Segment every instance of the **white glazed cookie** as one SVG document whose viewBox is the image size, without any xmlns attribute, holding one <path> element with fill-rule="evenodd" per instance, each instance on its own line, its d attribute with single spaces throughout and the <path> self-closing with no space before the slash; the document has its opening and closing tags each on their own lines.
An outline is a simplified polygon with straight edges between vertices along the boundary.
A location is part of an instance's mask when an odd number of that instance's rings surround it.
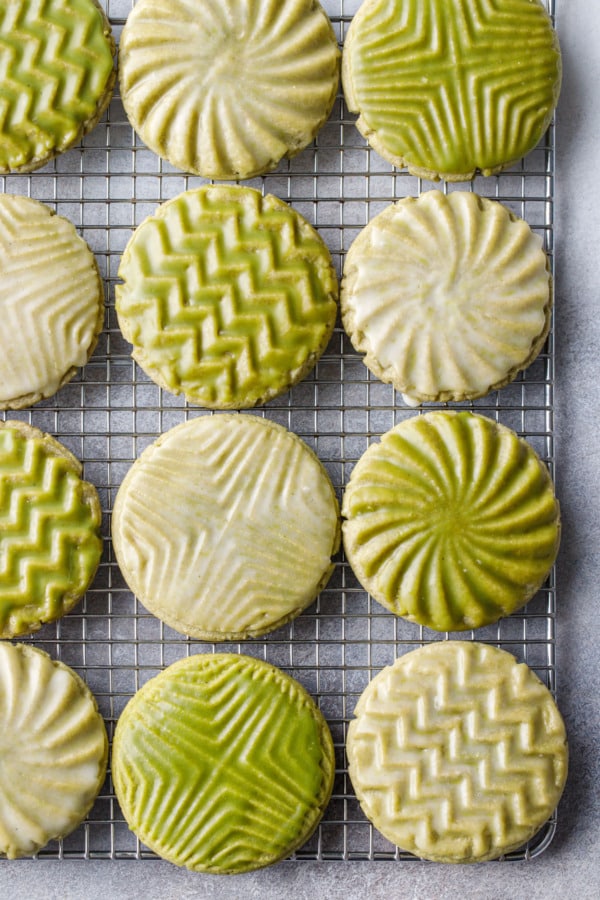
<svg viewBox="0 0 600 900">
<path fill-rule="evenodd" d="M 180 169 L 214 179 L 247 179 L 273 169 L 283 157 L 292 157 L 310 143 L 331 112 L 339 81 L 339 49 L 330 21 L 317 0 L 177 0 L 140 0 L 130 13 L 120 41 L 120 93 L 131 125 L 150 149 Z"/>
<path fill-rule="evenodd" d="M 494 859 L 523 845 L 543 826 L 558 804 L 567 776 L 568 752 L 564 724 L 551 694 L 526 664 L 519 664 L 510 653 L 478 643 L 444 642 L 429 645 L 404 655 L 374 678 L 362 694 L 349 727 L 347 745 L 350 777 L 364 813 L 389 841 L 418 856 L 440 862 L 463 863 Z"/>
<path fill-rule="evenodd" d="M 418 198 L 404 198 L 377 215 L 356 238 L 346 257 L 341 294 L 343 324 L 357 350 L 365 354 L 364 363 L 376 376 L 402 393 L 409 406 L 426 401 L 458 401 L 480 397 L 507 384 L 533 361 L 542 348 L 549 329 L 553 287 L 541 238 L 503 205 L 468 192 L 429 191 Z"/>
<path fill-rule="evenodd" d="M 118 491 L 112 518 L 113 547 L 125 579 L 147 609 L 176 630 L 206 640 L 239 640 L 271 631 L 298 615 L 314 600 L 333 572 L 332 558 L 340 542 L 339 509 L 331 483 L 319 460 L 297 436 L 269 421 L 249 415 L 226 415 L 198 417 L 170 430 L 147 449 L 131 468 Z"/>
<path fill-rule="evenodd" d="M 30 855 L 41 849 L 50 841 L 67 835 L 84 819 L 93 804 L 105 778 L 108 750 L 108 741 L 103 721 L 90 690 L 73 670 L 32 646 L 1 641 L 0 650 L 0 853 L 12 858 Z"/>
<path fill-rule="evenodd" d="M 0 342 L 0 409 L 15 409 L 29 406 L 53 394 L 74 376 L 77 368 L 85 365 L 95 346 L 102 327 L 104 314 L 103 285 L 93 254 L 68 220 L 55 214 L 49 207 L 32 199 L 16 195 L 0 194 L 0 316 L 2 323 Z"/>
</svg>

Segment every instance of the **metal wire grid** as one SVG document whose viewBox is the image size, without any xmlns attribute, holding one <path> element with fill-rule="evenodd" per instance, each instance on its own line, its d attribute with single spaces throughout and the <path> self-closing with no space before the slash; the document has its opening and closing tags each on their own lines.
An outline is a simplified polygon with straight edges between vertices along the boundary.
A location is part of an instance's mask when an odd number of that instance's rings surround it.
<svg viewBox="0 0 600 900">
<path fill-rule="evenodd" d="M 348 778 L 344 748 L 347 726 L 360 693 L 375 674 L 401 654 L 429 642 L 458 636 L 503 647 L 531 666 L 552 692 L 555 688 L 555 573 L 526 609 L 486 628 L 458 635 L 438 634 L 390 615 L 363 591 L 341 554 L 333 578 L 312 607 L 292 623 L 260 640 L 214 646 L 183 637 L 146 612 L 125 586 L 110 545 L 110 514 L 119 484 L 135 458 L 163 431 L 203 412 L 160 390 L 132 361 L 115 319 L 114 290 L 120 256 L 133 230 L 160 203 L 203 181 L 183 174 L 157 158 L 134 136 L 117 95 L 99 126 L 77 147 L 34 174 L 0 178 L 2 191 L 33 196 L 72 220 L 96 254 L 106 285 L 106 326 L 91 361 L 57 396 L 28 411 L 9 413 L 56 436 L 84 462 L 84 476 L 98 487 L 104 513 L 105 552 L 96 579 L 79 607 L 59 622 L 46 626 L 30 641 L 74 668 L 93 689 L 111 737 L 117 718 L 134 691 L 169 664 L 188 654 L 218 650 L 249 654 L 279 666 L 299 680 L 317 700 L 331 727 L 337 754 L 337 772 L 332 799 L 316 834 L 294 857 L 301 860 L 406 860 L 414 858 L 394 848 L 367 822 L 358 805 Z M 430 189 L 435 185 L 393 169 L 366 146 L 339 96 L 330 120 L 309 148 L 271 174 L 248 183 L 288 201 L 320 229 L 340 274 L 345 252 L 363 225 L 393 200 Z M 407 409 L 391 387 L 378 382 L 365 367 L 338 324 L 329 347 L 312 374 L 284 396 L 253 412 L 283 424 L 301 436 L 317 453 L 330 474 L 339 498 L 355 463 L 372 440 L 415 411 Z M 554 382 L 554 330 L 539 358 L 516 382 L 478 401 L 462 404 L 509 426 L 528 439 L 554 474 L 553 386 Z M 492 178 L 477 177 L 471 185 L 435 186 L 442 190 L 469 189 L 500 200 L 528 222 L 543 237 L 553 270 L 554 133 L 551 127 L 542 144 L 517 166 Z M 114 795 L 110 775 L 87 821 L 70 836 L 43 849 L 37 858 L 155 859 L 127 829 Z M 361 0 L 323 0 L 341 42 Z M 523 850 L 509 854 L 507 860 L 527 859 L 541 854 L 554 837 L 554 817 Z M 132 0 L 108 0 L 104 4 L 118 39 Z M 555 0 L 545 0 L 551 15 L 555 14 Z"/>
</svg>

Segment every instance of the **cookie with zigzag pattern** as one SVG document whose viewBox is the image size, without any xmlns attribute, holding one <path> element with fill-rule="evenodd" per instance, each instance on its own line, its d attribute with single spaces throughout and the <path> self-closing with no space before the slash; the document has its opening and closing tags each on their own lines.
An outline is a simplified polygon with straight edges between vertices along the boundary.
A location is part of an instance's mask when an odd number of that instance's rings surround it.
<svg viewBox="0 0 600 900">
<path fill-rule="evenodd" d="M 64 446 L 50 436 L 22 422 L 0 422 L 0 638 L 9 638 L 37 631 L 44 623 L 54 621 L 68 612 L 84 594 L 95 575 L 102 551 L 100 502 L 95 488 L 81 478 L 82 465 Z"/>
<path fill-rule="evenodd" d="M 290 854 L 307 840 L 318 825 L 331 794 L 335 767 L 333 743 L 327 724 L 312 699 L 298 682 L 265 662 L 245 656 L 220 654 L 191 656 L 172 665 L 150 681 L 129 701 L 117 724 L 113 746 L 112 769 L 116 795 L 129 826 L 146 845 L 170 862 L 197 871 L 219 874 L 237 874 L 267 866 Z"/>
<path fill-rule="evenodd" d="M 116 287 L 116 307 L 120 329 L 133 347 L 133 358 L 157 384 L 197 405 L 209 408 L 238 409 L 265 403 L 298 382 L 316 365 L 332 334 L 337 314 L 338 283 L 328 249 L 315 230 L 292 207 L 277 198 L 246 187 L 218 185 L 191 190 L 162 205 L 136 229 L 123 254 L 119 270 L 123 283 Z"/>
<path fill-rule="evenodd" d="M 0 172 L 27 172 L 41 167 L 58 154 L 69 149 L 97 124 L 111 99 L 116 76 L 113 60 L 115 45 L 108 19 L 97 0 L 11 0 L 0 5 Z"/>
<path fill-rule="evenodd" d="M 347 747 L 350 777 L 364 813 L 385 837 L 402 849 L 436 862 L 471 863 L 497 858 L 522 846 L 543 826 L 558 805 L 567 776 L 568 752 L 564 722 L 549 691 L 532 671 L 507 652 L 480 643 L 437 642 L 408 653 L 377 675 L 362 693 L 348 730 Z"/>
<path fill-rule="evenodd" d="M 360 114 L 356 126 L 374 149 L 394 166 L 407 167 L 412 174 L 436 180 L 459 181 L 471 179 L 478 170 L 488 176 L 519 160 L 536 146 L 550 124 L 559 95 L 562 68 L 558 38 L 542 0 L 365 0 L 353 19 L 345 40 L 342 65 L 343 90 L 350 111 Z"/>
</svg>

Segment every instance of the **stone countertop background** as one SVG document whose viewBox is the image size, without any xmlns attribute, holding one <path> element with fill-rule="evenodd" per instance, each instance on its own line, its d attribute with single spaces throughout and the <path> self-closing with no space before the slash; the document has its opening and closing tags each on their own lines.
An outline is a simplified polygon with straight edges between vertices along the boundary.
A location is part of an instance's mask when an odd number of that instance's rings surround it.
<svg viewBox="0 0 600 900">
<path fill-rule="evenodd" d="M 360 898 L 495 900 L 547 900 L 566 897 L 582 900 L 600 897 L 600 617 L 598 610 L 600 595 L 600 388 L 600 189 L 600 0 L 559 0 L 558 29 L 563 52 L 564 80 L 557 118 L 556 262 L 557 266 L 556 304 L 557 368 L 555 429 L 556 433 L 557 487 L 563 514 L 563 537 L 558 566 L 557 672 L 559 705 L 566 720 L 571 750 L 570 775 L 559 811 L 558 832 L 548 851 L 532 862 L 488 863 L 468 867 L 439 865 L 424 862 L 286 863 L 258 872 L 230 878 L 192 874 L 163 862 L 61 861 L 0 861 L 0 897 L 4 900 L 138 900 L 186 900 L 192 898 L 283 900 L 330 900 Z"/>
</svg>

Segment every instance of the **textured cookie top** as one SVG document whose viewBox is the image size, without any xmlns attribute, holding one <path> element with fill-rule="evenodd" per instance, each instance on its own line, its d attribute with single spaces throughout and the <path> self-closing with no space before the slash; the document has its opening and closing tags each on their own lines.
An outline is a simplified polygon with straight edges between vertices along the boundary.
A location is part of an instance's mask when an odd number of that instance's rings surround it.
<svg viewBox="0 0 600 900">
<path fill-rule="evenodd" d="M 289 388 L 312 369 L 330 339 L 336 319 L 338 286 L 329 251 L 314 229 L 286 203 L 250 188 L 231 186 L 208 186 L 186 192 L 164 204 L 135 231 L 122 258 L 119 275 L 125 282 L 116 288 L 116 308 L 122 333 L 133 345 L 133 357 L 156 383 L 175 393 L 183 393 L 188 401 L 209 408 L 246 408 L 264 402 Z"/>
<path fill-rule="evenodd" d="M 332 556 L 339 547 L 339 511 L 331 482 L 318 459 L 300 439 L 277 424 L 251 416 L 203 416 L 176 427 L 159 438 L 131 468 L 119 490 L 112 517 L 113 545 L 125 579 L 147 608 L 174 629 L 209 640 L 237 640 L 271 631 L 302 612 L 314 599 L 333 571 Z"/>
<path fill-rule="evenodd" d="M 77 368 L 84 365 L 95 346 L 104 318 L 103 286 L 93 254 L 68 220 L 54 214 L 50 208 L 28 197 L 0 194 L 0 315 L 3 325 L 0 341 L 0 409 L 25 407 L 53 394 L 75 374 Z"/>
<path fill-rule="evenodd" d="M 193 870 L 223 874 L 244 872 L 268 865 L 289 854 L 307 840 L 318 823 L 331 794 L 335 766 L 332 739 L 323 717 L 308 694 L 295 680 L 262 661 L 243 656 L 222 654 L 193 656 L 174 664 L 147 683 L 128 703 L 117 725 L 113 747 L 112 770 L 117 797 L 129 825 L 142 841 L 162 857 Z"/>
<path fill-rule="evenodd" d="M 558 98 L 561 76 L 561 62 L 558 40 L 545 7 L 537 0 L 365 0 L 352 22 L 345 41 L 342 71 L 344 90 L 349 109 L 360 114 L 356 125 L 375 150 L 394 165 L 407 166 L 414 175 L 456 181 L 471 179 L 477 170 L 488 176 L 519 159 L 536 146 L 549 124 Z"/>
<path fill-rule="evenodd" d="M 0 173 L 14 170 L 29 171 L 43 165 L 55 155 L 69 148 L 96 124 L 110 100 L 115 78 L 113 63 L 114 43 L 108 21 L 98 4 L 92 0 L 0 0 Z"/>
<path fill-rule="evenodd" d="M 275 167 L 282 158 L 292 156 L 308 145 L 331 112 L 339 80 L 339 48 L 330 22 L 317 0 L 185 0 L 140 0 L 129 16 L 120 41 L 120 87 L 125 109 L 135 130 L 152 150 L 182 170 L 217 179 L 249 179 Z"/>
<path fill-rule="evenodd" d="M 347 746 L 350 777 L 364 812 L 387 839 L 415 855 L 441 862 L 479 862 L 516 849 L 532 837 L 550 816 L 560 800 L 567 773 L 568 752 L 564 724 L 550 692 L 525 664 L 518 664 L 511 654 L 479 643 L 445 642 L 426 646 L 405 655 L 374 678 L 362 694 L 349 727 Z"/>
<path fill-rule="evenodd" d="M 356 465 L 345 493 L 342 507 L 344 544 L 347 557 L 359 581 L 378 601 L 398 615 L 440 631 L 464 630 L 489 624 L 523 606 L 542 585 L 557 555 L 560 531 L 559 509 L 548 472 L 531 447 L 511 430 L 484 417 L 465 412 L 434 412 L 406 420 L 384 435 L 380 443 L 371 445 Z"/>
<path fill-rule="evenodd" d="M 50 841 L 67 835 L 82 821 L 91 807 L 105 778 L 108 744 L 105 728 L 91 692 L 73 670 L 32 646 L 15 645 L 2 641 L 0 648 L 0 854 L 15 858 L 35 853 Z"/>
<path fill-rule="evenodd" d="M 392 383 L 411 405 L 426 400 L 460 400 L 479 397 L 506 384 L 533 360 L 543 345 L 550 324 L 551 280 L 541 238 L 500 203 L 457 190 L 448 195 L 432 190 L 416 198 L 404 198 L 375 216 L 352 244 L 345 261 L 341 300 L 344 325 L 358 351 L 365 352 L 365 364 L 382 380 Z"/>
<path fill-rule="evenodd" d="M 95 487 L 81 479 L 81 465 L 60 443 L 36 429 L 19 422 L 0 422 L 0 638 L 8 638 L 37 631 L 43 623 L 56 620 L 70 610 L 87 589 L 96 571 L 102 551 L 102 541 L 100 536 L 101 508 Z"/>
</svg>

